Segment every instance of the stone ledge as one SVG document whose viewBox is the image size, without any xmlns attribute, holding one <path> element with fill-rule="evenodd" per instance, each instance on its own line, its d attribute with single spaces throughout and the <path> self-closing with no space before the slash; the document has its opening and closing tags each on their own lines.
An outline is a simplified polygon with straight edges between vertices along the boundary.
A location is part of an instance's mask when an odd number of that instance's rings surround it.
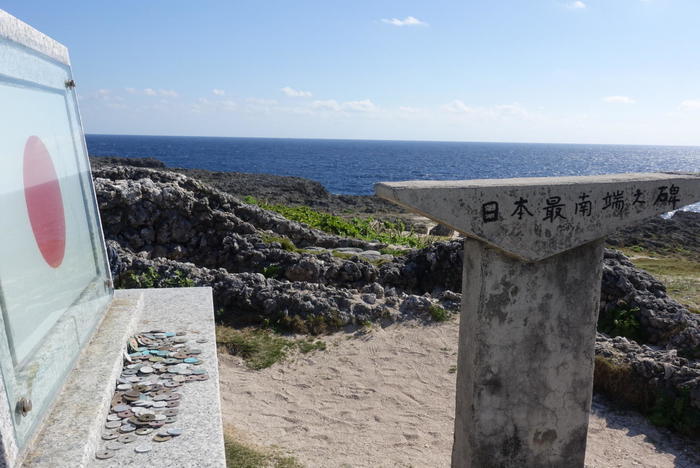
<svg viewBox="0 0 700 468">
<path fill-rule="evenodd" d="M 118 466 L 225 467 L 223 432 L 221 417 L 212 296 L 211 288 L 185 288 L 181 289 L 123 290 L 115 291 L 115 297 L 111 307 L 94 337 L 81 356 L 39 433 L 31 445 L 23 465 L 29 467 L 114 467 Z M 183 435 L 167 443 L 154 444 L 151 453 L 139 454 L 127 447 L 110 460 L 97 460 L 94 454 L 104 441 L 100 439 L 114 390 L 114 385 L 122 367 L 122 358 L 128 337 L 137 332 L 157 328 L 184 330 L 208 341 L 197 345 L 202 351 L 203 367 L 208 373 L 211 379 L 192 385 L 183 386 L 181 412 L 178 418 L 178 426 L 184 430 Z"/>
</svg>

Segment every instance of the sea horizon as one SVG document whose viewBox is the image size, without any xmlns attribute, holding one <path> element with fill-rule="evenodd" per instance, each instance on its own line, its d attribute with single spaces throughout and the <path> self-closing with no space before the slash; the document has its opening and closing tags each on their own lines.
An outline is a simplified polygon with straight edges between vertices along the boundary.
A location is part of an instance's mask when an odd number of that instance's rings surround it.
<svg viewBox="0 0 700 468">
<path fill-rule="evenodd" d="M 482 140 L 461 140 L 417 139 L 367 138 L 343 138 L 321 137 L 276 137 L 254 136 L 232 136 L 210 135 L 185 135 L 151 134 L 109 133 L 85 133 L 85 137 L 149 137 L 217 139 L 262 140 L 300 140 L 304 141 L 309 140 L 332 141 L 363 142 L 385 142 L 408 143 L 453 143 L 460 144 L 465 143 L 490 144 L 546 145 L 598 146 L 653 147 L 686 148 L 696 148 L 700 149 L 700 143 L 696 145 L 686 145 L 659 143 L 649 143 L 645 144 L 635 143 L 596 143 L 574 142 L 550 142 L 528 141 L 504 141 Z"/>
<path fill-rule="evenodd" d="M 172 167 L 228 172 L 256 173 L 300 177 L 320 182 L 331 194 L 372 195 L 374 183 L 385 181 L 416 180 L 442 180 L 569 176 L 635 172 L 700 172 L 700 147 L 663 145 L 619 145 L 597 144 L 476 142 L 274 138 L 86 134 L 89 154 L 93 156 L 153 157 Z M 700 211 L 700 204 L 695 204 L 689 210 Z"/>
</svg>

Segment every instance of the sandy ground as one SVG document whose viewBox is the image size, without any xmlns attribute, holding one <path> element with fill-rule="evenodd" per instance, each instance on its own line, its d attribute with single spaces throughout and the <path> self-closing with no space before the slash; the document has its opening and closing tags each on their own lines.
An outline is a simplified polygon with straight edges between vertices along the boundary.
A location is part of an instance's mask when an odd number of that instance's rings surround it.
<svg viewBox="0 0 700 468">
<path fill-rule="evenodd" d="M 456 321 L 438 325 L 400 324 L 362 334 L 351 335 L 340 333 L 327 337 L 328 349 L 304 355 L 297 355 L 282 363 L 261 371 L 249 371 L 237 357 L 220 354 L 221 378 L 224 422 L 249 441 L 262 446 L 277 446 L 309 467 L 449 467 L 452 446 L 455 387 L 455 375 L 451 370 L 456 363 L 458 327 Z M 638 414 L 613 410 L 601 399 L 595 398 L 588 433 L 587 467 L 700 467 L 700 448 L 654 427 Z"/>
</svg>

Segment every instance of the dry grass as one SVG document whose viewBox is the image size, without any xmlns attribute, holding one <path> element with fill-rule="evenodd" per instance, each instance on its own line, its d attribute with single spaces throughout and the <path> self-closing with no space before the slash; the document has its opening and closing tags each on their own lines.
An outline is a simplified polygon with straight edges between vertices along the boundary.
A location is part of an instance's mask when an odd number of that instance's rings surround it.
<svg viewBox="0 0 700 468">
<path fill-rule="evenodd" d="M 645 250 L 638 247 L 621 249 L 636 266 L 650 273 L 662 282 L 667 288 L 669 296 L 688 307 L 691 312 L 700 313 L 700 262 L 694 258 L 680 253 L 666 254 Z"/>
<path fill-rule="evenodd" d="M 228 468 L 304 468 L 294 457 L 283 455 L 276 449 L 256 446 L 248 442 L 243 440 L 233 428 L 229 427 L 225 430 L 224 440 L 225 444 L 226 463 Z"/>
<path fill-rule="evenodd" d="M 216 326 L 217 344 L 227 352 L 243 358 L 249 368 L 256 370 L 264 369 L 285 358 L 288 353 L 294 350 L 304 353 L 315 351 L 322 351 L 326 349 L 326 342 L 312 337 L 297 339 L 286 337 L 273 332 L 272 330 L 253 328 L 238 329 L 221 325 Z"/>
</svg>

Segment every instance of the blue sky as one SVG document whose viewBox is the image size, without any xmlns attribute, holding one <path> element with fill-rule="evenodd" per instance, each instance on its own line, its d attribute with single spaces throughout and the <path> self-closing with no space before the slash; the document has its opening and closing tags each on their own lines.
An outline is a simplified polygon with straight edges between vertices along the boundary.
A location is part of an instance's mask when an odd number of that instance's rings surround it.
<svg viewBox="0 0 700 468">
<path fill-rule="evenodd" d="M 410 0 L 239 1 L 121 0 L 117 2 L 72 2 L 4 0 L 2 8 L 69 47 L 87 133 L 446 140 L 700 145 L 700 0 L 579 0 L 420 1 Z"/>
</svg>

